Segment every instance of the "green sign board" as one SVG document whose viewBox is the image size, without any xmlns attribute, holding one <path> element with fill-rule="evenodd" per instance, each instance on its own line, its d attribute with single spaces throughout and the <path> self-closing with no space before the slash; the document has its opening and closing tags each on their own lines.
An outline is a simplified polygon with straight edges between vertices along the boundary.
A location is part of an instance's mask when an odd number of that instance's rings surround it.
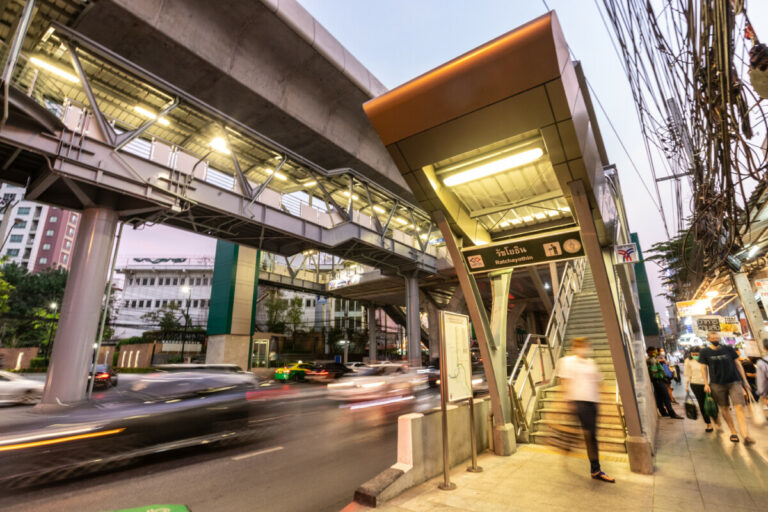
<svg viewBox="0 0 768 512">
<path fill-rule="evenodd" d="M 565 231 L 551 232 L 532 237 L 509 240 L 502 242 L 463 249 L 463 253 L 471 273 L 481 273 L 515 267 L 526 266 L 576 258 L 584 256 L 583 246 L 578 228 Z"/>
</svg>

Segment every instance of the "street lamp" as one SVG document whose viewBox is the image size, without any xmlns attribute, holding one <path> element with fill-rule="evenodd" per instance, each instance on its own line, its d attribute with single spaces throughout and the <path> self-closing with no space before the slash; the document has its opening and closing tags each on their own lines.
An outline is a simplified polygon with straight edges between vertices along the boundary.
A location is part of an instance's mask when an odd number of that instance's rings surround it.
<svg viewBox="0 0 768 512">
<path fill-rule="evenodd" d="M 181 357 L 183 363 L 184 361 L 184 356 L 186 339 L 188 330 L 189 322 L 189 311 L 191 303 L 191 294 L 192 290 L 190 286 L 183 286 L 181 289 L 182 293 L 187 293 L 187 300 L 185 318 L 185 324 L 182 342 Z"/>
<path fill-rule="evenodd" d="M 46 348 L 46 365 L 50 364 L 49 363 L 51 349 L 53 332 L 53 326 L 56 312 L 58 305 L 56 302 L 51 302 L 49 307 L 53 312 L 53 317 L 50 322 L 49 327 L 49 335 L 48 342 Z"/>
</svg>

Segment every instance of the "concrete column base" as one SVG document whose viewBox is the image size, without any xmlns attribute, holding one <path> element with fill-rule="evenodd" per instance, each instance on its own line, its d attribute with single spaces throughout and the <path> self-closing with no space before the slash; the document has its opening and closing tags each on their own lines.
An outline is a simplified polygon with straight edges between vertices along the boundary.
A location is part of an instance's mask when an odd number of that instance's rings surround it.
<svg viewBox="0 0 768 512">
<path fill-rule="evenodd" d="M 652 447 L 648 439 L 643 436 L 628 436 L 626 442 L 630 468 L 632 472 L 644 474 L 652 474 L 654 470 Z"/>
<path fill-rule="evenodd" d="M 224 335 L 213 335 L 209 336 L 206 354 L 206 363 L 211 364 L 235 364 L 248 371 L 248 352 L 250 344 L 250 336 L 244 335 L 222 334 Z"/>
<path fill-rule="evenodd" d="M 516 450 L 516 438 L 514 425 L 507 423 L 506 424 L 493 426 L 493 442 L 494 454 L 502 456 L 508 456 L 513 454 Z"/>
</svg>

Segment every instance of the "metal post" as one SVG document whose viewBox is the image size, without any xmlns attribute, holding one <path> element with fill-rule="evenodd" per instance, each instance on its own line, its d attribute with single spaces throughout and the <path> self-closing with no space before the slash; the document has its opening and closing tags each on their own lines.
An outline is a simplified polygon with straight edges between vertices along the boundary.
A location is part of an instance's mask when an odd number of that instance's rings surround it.
<svg viewBox="0 0 768 512">
<path fill-rule="evenodd" d="M 121 223 L 119 227 L 112 258 L 110 272 L 106 294 L 105 302 L 97 338 L 96 354 L 94 363 L 92 368 L 87 397 L 91 399 L 95 379 L 96 365 L 101 346 L 107 317 L 109 309 L 109 303 L 111 296 L 113 280 L 117 257 L 124 223 Z M 107 361 L 104 363 L 108 366 Z"/>
<path fill-rule="evenodd" d="M 60 311 L 60 320 L 55 336 L 51 360 L 41 404 L 48 405 L 82 400 L 86 393 L 85 383 L 92 352 L 94 337 L 97 331 L 110 259 L 118 218 L 114 210 L 102 207 L 86 208 L 82 214 L 68 279 Z"/>
<path fill-rule="evenodd" d="M 377 360 L 377 343 L 376 320 L 376 308 L 374 304 L 369 304 L 367 308 L 367 318 L 369 338 L 369 362 L 373 362 Z"/>
<path fill-rule="evenodd" d="M 456 485 L 450 481 L 450 460 L 448 434 L 447 413 L 447 380 L 446 358 L 440 356 L 440 385 L 441 407 L 442 440 L 443 470 L 443 482 L 438 485 L 438 488 L 442 490 L 452 490 L 456 489 Z M 440 350 L 441 354 L 445 354 L 445 340 L 442 325 L 440 331 Z"/>
<path fill-rule="evenodd" d="M 468 401 L 469 404 L 470 431 L 472 454 L 472 465 L 466 469 L 471 472 L 482 472 L 484 468 L 477 466 L 477 444 L 475 428 L 474 405 L 473 397 L 469 397 Z"/>
<path fill-rule="evenodd" d="M 404 278 L 406 291 L 406 324 L 408 341 L 407 352 L 408 364 L 410 368 L 422 367 L 421 348 L 421 329 L 419 313 L 419 296 L 418 273 L 417 271 L 412 274 L 406 274 Z"/>
<path fill-rule="evenodd" d="M 191 295 L 192 289 L 190 285 L 188 294 L 186 310 L 185 317 L 185 326 L 183 334 L 181 354 L 182 364 L 184 361 L 185 345 L 186 341 L 189 323 L 189 312 L 191 301 Z"/>
<path fill-rule="evenodd" d="M 743 272 L 738 272 L 731 275 L 734 286 L 744 309 L 749 328 L 752 333 L 755 344 L 758 352 L 761 356 L 765 355 L 762 341 L 768 334 L 764 320 L 755 299 L 755 295 L 751 284 L 747 274 Z"/>
</svg>

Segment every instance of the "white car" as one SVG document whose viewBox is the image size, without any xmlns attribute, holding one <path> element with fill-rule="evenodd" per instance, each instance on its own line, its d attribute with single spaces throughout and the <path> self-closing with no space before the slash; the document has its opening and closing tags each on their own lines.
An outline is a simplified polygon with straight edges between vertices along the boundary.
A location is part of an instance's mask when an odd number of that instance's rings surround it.
<svg viewBox="0 0 768 512">
<path fill-rule="evenodd" d="M 0 403 L 33 404 L 37 403 L 41 398 L 44 386 L 44 383 L 28 379 L 16 374 L 4 371 L 0 371 Z"/>
<path fill-rule="evenodd" d="M 405 370 L 401 365 L 387 364 L 384 365 L 372 365 L 371 373 L 361 376 L 350 376 L 333 383 L 328 384 L 328 397 L 334 400 L 351 402 L 400 397 L 413 394 L 416 390 L 427 388 L 427 375 Z"/>
</svg>

